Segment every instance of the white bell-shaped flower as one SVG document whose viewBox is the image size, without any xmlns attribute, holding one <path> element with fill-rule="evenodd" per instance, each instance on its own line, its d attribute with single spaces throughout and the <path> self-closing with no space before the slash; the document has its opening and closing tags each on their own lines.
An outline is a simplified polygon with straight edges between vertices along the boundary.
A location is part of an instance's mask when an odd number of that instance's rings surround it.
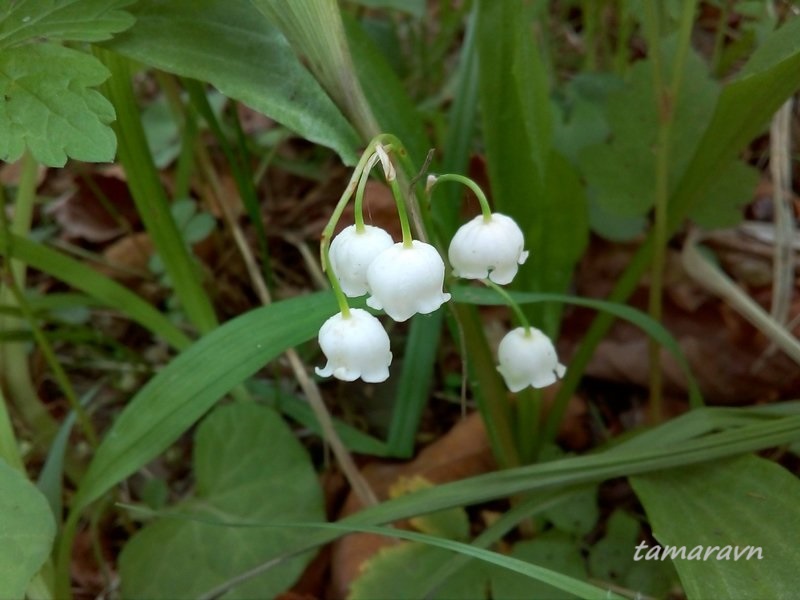
<svg viewBox="0 0 800 600">
<path fill-rule="evenodd" d="M 367 280 L 371 295 L 367 300 L 367 305 L 375 309 L 382 309 L 394 320 L 400 322 L 405 321 L 416 313 L 427 314 L 433 312 L 450 299 L 450 294 L 442 292 L 445 268 L 443 261 L 436 249 L 432 245 L 413 239 L 411 247 L 405 247 L 402 243 L 398 243 L 380 253 L 367 268 Z"/>
<path fill-rule="evenodd" d="M 339 282 L 345 295 L 349 297 L 356 297 L 366 294 L 368 290 L 366 276 L 367 268 L 374 258 L 384 250 L 392 246 L 394 242 L 389 234 L 384 230 L 376 226 L 365 225 L 363 231 L 357 231 L 356 226 L 352 225 L 344 229 L 332 240 L 329 251 L 329 257 L 332 269 Z"/>
<path fill-rule="evenodd" d="M 532 328 L 528 331 L 521 326 L 507 333 L 500 343 L 498 351 L 499 364 L 498 369 L 510 391 L 517 392 L 530 385 L 535 388 L 541 388 L 550 385 L 560 378 L 564 376 L 566 369 L 558 360 L 554 346 L 550 339 L 538 329 Z"/>
<path fill-rule="evenodd" d="M 479 215 L 459 228 L 450 243 L 448 255 L 455 276 L 470 279 L 481 279 L 488 278 L 501 286 L 512 282 L 518 270 L 518 266 L 524 263 L 529 255 L 524 249 L 524 238 L 521 229 L 513 219 L 503 214 L 492 213 L 490 221 L 485 220 L 483 215 Z"/>
<path fill-rule="evenodd" d="M 317 375 L 324 377 L 332 376 L 345 381 L 353 381 L 359 378 L 368 383 L 376 383 L 384 381 L 389 377 L 389 366 L 392 360 L 389 337 L 379 320 L 364 309 L 350 309 L 350 314 L 346 317 L 339 313 L 329 318 L 320 329 L 318 337 L 319 344 L 328 361 L 324 368 L 315 368 Z"/>
</svg>

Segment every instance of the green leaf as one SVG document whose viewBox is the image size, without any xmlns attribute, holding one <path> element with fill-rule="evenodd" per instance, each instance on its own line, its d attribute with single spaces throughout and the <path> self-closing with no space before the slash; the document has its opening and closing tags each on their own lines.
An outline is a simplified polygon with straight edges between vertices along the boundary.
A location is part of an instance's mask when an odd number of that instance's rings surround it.
<svg viewBox="0 0 800 600">
<path fill-rule="evenodd" d="M 140 0 L 131 11 L 136 18 L 136 25 L 105 45 L 110 49 L 165 71 L 211 83 L 225 95 L 243 102 L 309 140 L 332 148 L 350 165 L 358 160 L 354 150 L 360 143 L 358 136 L 332 101 L 295 55 L 284 38 L 250 2 L 227 2 L 220 0 Z"/>
<path fill-rule="evenodd" d="M 511 556 L 580 580 L 586 579 L 586 575 L 580 550 L 575 539 L 557 531 L 550 531 L 532 540 L 518 543 L 514 546 Z M 571 599 L 577 596 L 530 578 L 506 572 L 496 568 L 492 575 L 492 597 L 497 600 L 544 598 L 550 600 Z"/>
<path fill-rule="evenodd" d="M 800 86 L 800 18 L 790 20 L 765 40 L 742 69 L 739 76 L 723 89 L 712 117 L 670 202 L 670 226 L 673 230 L 682 223 L 685 217 L 704 203 L 707 197 L 713 197 L 710 191 L 723 180 L 728 173 L 727 166 L 746 145 L 762 132 L 773 114 Z"/>
<path fill-rule="evenodd" d="M 202 422 L 196 433 L 194 451 L 195 495 L 173 509 L 185 514 L 213 517 L 224 524 L 216 526 L 193 520 L 161 519 L 147 525 L 128 542 L 119 558 L 123 597 L 131 598 L 192 598 L 238 574 L 279 555 L 287 543 L 305 535 L 302 531 L 287 529 L 271 531 L 268 535 L 256 529 L 224 527 L 225 520 L 285 519 L 290 521 L 324 519 L 322 492 L 308 456 L 278 415 L 271 409 L 251 403 L 238 403 L 218 408 Z M 224 598 L 275 598 L 293 583 L 312 556 L 306 554 L 294 558 L 232 590 Z"/>
<path fill-rule="evenodd" d="M 544 512 L 543 516 L 552 523 L 560 531 L 575 535 L 586 535 L 593 529 L 599 519 L 599 509 L 597 505 L 597 487 L 591 487 L 572 496 Z"/>
<path fill-rule="evenodd" d="M 29 583 L 48 558 L 55 535 L 55 520 L 46 499 L 28 479 L 25 475 L 0 459 L 0 541 L 0 598 L 23 598 Z"/>
<path fill-rule="evenodd" d="M 424 17 L 426 5 L 425 0 L 353 0 L 357 3 L 372 8 L 382 8 L 391 9 L 408 13 L 417 18 Z"/>
<path fill-rule="evenodd" d="M 790 541 L 800 539 L 800 483 L 794 475 L 773 462 L 752 455 L 739 458 L 630 478 L 631 482 L 648 515 L 654 535 L 662 546 L 686 547 L 686 557 L 673 560 L 689 600 L 712 598 L 789 598 L 796 595 L 797 566 L 800 562 L 800 548 Z M 699 546 L 702 557 L 710 551 L 708 559 L 688 559 Z M 753 549 L 760 549 L 760 557 L 757 552 L 746 558 Z M 737 560 L 735 551 L 743 552 Z M 640 554 L 646 557 L 647 549 Z"/>
<path fill-rule="evenodd" d="M 6 4 L 5 8 L 0 10 L 0 50 L 25 42 L 44 38 L 50 40 L 94 42 L 109 39 L 112 35 L 133 25 L 133 17 L 120 9 L 131 4 L 135 0 L 17 0 Z"/>
<path fill-rule="evenodd" d="M 734 227 L 742 221 L 743 207 L 751 200 L 753 192 L 760 178 L 760 170 L 738 161 L 732 161 L 726 167 L 716 185 L 710 188 L 701 201 L 697 202 L 690 212 L 689 217 L 700 226 L 708 229 L 717 228 Z"/>
<path fill-rule="evenodd" d="M 393 600 L 415 600 L 424 596 L 426 581 L 453 557 L 451 551 L 417 542 L 406 542 L 397 545 L 384 547 L 363 565 L 361 575 L 352 583 L 348 600 L 384 600 L 387 596 L 387 591 L 391 590 Z M 457 576 L 448 578 L 435 591 L 435 598 L 451 600 L 472 600 L 485 597 L 485 591 L 488 580 L 488 569 L 478 562 L 472 560 L 470 566 L 462 571 Z"/>
<path fill-rule="evenodd" d="M 320 293 L 296 298 L 251 311 L 215 329 L 179 355 L 143 387 L 119 415 L 99 447 L 74 500 L 74 510 L 78 511 L 103 494 L 112 486 L 134 472 L 167 448 L 225 394 L 282 352 L 315 336 L 325 319 L 337 310 L 331 293 Z"/>
<path fill-rule="evenodd" d="M 607 521 L 605 536 L 592 546 L 589 555 L 589 567 L 592 575 L 602 580 L 619 585 L 623 583 L 626 575 L 634 565 L 633 554 L 640 528 L 638 521 L 620 509 L 614 511 Z M 652 590 L 635 590 L 638 591 L 649 592 Z"/>
<path fill-rule="evenodd" d="M 655 157 L 653 150 L 659 125 L 658 105 L 655 98 L 652 59 L 636 63 L 630 71 L 630 78 L 623 88 L 608 97 L 608 120 L 612 135 L 609 142 L 589 147 L 580 153 L 580 162 L 586 175 L 588 186 L 597 192 L 596 201 L 610 212 L 630 216 L 645 214 L 653 206 L 655 182 Z M 719 91 L 718 85 L 709 78 L 706 66 L 697 54 L 690 52 L 687 56 L 683 81 L 675 104 L 670 143 L 670 179 L 673 188 L 684 171 L 701 137 L 705 125 L 713 112 Z M 668 64 L 673 64 L 674 44 L 670 44 L 663 51 Z"/>
<path fill-rule="evenodd" d="M 27 147 L 38 161 L 50 166 L 63 167 L 68 157 L 86 161 L 99 162 L 113 160 L 117 140 L 108 125 L 114 118 L 114 111 L 110 103 L 98 92 L 89 88 L 101 84 L 110 74 L 96 59 L 82 52 L 47 43 L 4 49 L 0 55 L 0 160 L 11 162 L 17 160 Z"/>
</svg>

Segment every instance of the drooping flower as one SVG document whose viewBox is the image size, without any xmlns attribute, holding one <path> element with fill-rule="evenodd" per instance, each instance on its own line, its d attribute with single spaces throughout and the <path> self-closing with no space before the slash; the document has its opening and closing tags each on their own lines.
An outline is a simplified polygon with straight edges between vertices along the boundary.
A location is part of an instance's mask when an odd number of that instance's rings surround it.
<svg viewBox="0 0 800 600">
<path fill-rule="evenodd" d="M 367 300 L 367 305 L 375 309 L 382 309 L 394 320 L 400 322 L 407 320 L 416 313 L 427 314 L 433 312 L 450 299 L 450 294 L 442 292 L 445 267 L 442 258 L 432 245 L 414 239 L 410 247 L 405 247 L 403 243 L 398 243 L 380 253 L 367 268 L 367 280 L 371 295 Z"/>
<path fill-rule="evenodd" d="M 359 232 L 354 224 L 344 229 L 332 240 L 329 251 L 329 259 L 334 273 L 340 283 L 343 292 L 349 297 L 357 297 L 365 294 L 368 290 L 366 275 L 367 269 L 375 257 L 394 243 L 390 235 L 384 230 L 378 227 L 367 225 Z"/>
<path fill-rule="evenodd" d="M 451 241 L 448 254 L 454 275 L 468 279 L 489 279 L 497 284 L 504 285 L 510 283 L 518 272 L 518 266 L 525 262 L 529 253 L 524 250 L 524 239 L 522 231 L 513 219 L 503 214 L 493 213 L 488 221 L 481 214 L 459 228 Z"/>
<path fill-rule="evenodd" d="M 384 381 L 389 377 L 389 366 L 392 360 L 389 337 L 379 320 L 364 309 L 350 309 L 348 316 L 344 316 L 341 312 L 329 318 L 321 327 L 318 337 L 319 344 L 328 361 L 324 368 L 315 368 L 317 375 L 324 377 L 332 376 L 345 381 L 353 381 L 359 378 L 368 383 L 376 383 Z"/>
<path fill-rule="evenodd" d="M 565 366 L 559 363 L 555 349 L 550 339 L 538 329 L 532 328 L 526 331 L 525 327 L 519 327 L 506 334 L 500 343 L 498 351 L 499 364 L 498 369 L 510 391 L 517 392 L 530 385 L 535 388 L 541 388 L 550 385 L 563 376 L 566 370 Z"/>
</svg>

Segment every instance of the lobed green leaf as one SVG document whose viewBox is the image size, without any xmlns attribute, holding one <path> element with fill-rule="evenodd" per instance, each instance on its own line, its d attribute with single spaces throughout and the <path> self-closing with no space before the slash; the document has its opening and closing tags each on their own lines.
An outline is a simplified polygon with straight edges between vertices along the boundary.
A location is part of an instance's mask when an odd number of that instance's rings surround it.
<svg viewBox="0 0 800 600">
<path fill-rule="evenodd" d="M 132 4 L 135 0 L 18 0 L 6 3 L 5 9 L 0 9 L 0 50 L 31 41 L 43 39 L 55 41 L 73 41 L 94 42 L 109 39 L 113 35 L 131 26 L 134 20 L 132 16 L 121 9 Z"/>
<path fill-rule="evenodd" d="M 27 147 L 39 162 L 49 166 L 62 167 L 68 157 L 91 162 L 112 161 L 116 149 L 116 138 L 108 125 L 115 117 L 113 107 L 100 93 L 89 88 L 101 84 L 110 74 L 95 58 L 84 53 L 54 44 L 44 43 L 8 48 L 0 52 L 0 160 L 11 162 L 17 160 Z"/>
</svg>

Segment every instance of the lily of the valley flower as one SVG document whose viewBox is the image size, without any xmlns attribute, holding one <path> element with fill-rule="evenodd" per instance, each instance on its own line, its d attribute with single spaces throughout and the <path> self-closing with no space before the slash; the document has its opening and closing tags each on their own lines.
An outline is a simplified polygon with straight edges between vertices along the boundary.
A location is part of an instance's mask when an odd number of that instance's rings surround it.
<svg viewBox="0 0 800 600">
<path fill-rule="evenodd" d="M 367 280 L 371 295 L 367 300 L 367 305 L 375 309 L 382 309 L 394 320 L 400 322 L 407 320 L 416 313 L 427 314 L 433 312 L 450 299 L 450 294 L 443 293 L 444 265 L 442 258 L 433 246 L 415 239 L 408 248 L 402 243 L 398 243 L 380 253 L 367 268 Z"/>
<path fill-rule="evenodd" d="M 315 368 L 317 375 L 325 377 L 331 376 L 346 381 L 353 381 L 359 378 L 368 383 L 376 383 L 384 381 L 389 377 L 389 366 L 392 360 L 389 337 L 378 319 L 364 309 L 349 309 L 349 315 L 345 316 L 340 312 L 328 319 L 321 328 L 318 337 L 319 344 L 328 361 L 324 368 Z"/>
<path fill-rule="evenodd" d="M 499 364 L 498 369 L 510 391 L 517 392 L 530 385 L 535 388 L 541 388 L 550 385 L 560 378 L 564 376 L 566 369 L 558 360 L 555 349 L 550 339 L 538 329 L 519 327 L 507 333 L 500 343 L 498 351 Z"/>
<path fill-rule="evenodd" d="M 349 297 L 357 297 L 365 294 L 368 290 L 366 274 L 368 267 L 375 257 L 394 243 L 390 235 L 384 230 L 378 227 L 365 225 L 362 231 L 358 231 L 355 225 L 351 225 L 340 232 L 332 241 L 330 246 L 329 255 L 331 266 L 335 275 L 339 281 L 343 292 Z"/>
<path fill-rule="evenodd" d="M 489 279 L 497 284 L 504 285 L 512 281 L 518 270 L 518 265 L 525 263 L 529 253 L 523 249 L 524 243 L 523 233 L 514 220 L 507 216 L 493 212 L 488 220 L 481 214 L 460 227 L 451 241 L 448 254 L 454 275 L 468 279 Z"/>
</svg>

